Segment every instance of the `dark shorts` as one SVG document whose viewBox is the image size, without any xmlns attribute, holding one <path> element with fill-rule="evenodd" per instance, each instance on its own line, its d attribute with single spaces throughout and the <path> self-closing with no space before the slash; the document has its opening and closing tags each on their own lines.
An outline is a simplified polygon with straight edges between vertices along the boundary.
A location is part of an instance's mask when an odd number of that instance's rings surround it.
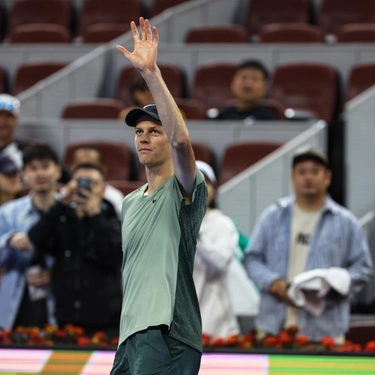
<svg viewBox="0 0 375 375">
<path fill-rule="evenodd" d="M 131 336 L 118 347 L 110 375 L 168 375 L 197 375 L 200 367 L 201 356 L 200 352 L 181 342 L 170 337 L 167 331 L 160 327 L 149 327 L 147 330 L 141 331 Z"/>
</svg>

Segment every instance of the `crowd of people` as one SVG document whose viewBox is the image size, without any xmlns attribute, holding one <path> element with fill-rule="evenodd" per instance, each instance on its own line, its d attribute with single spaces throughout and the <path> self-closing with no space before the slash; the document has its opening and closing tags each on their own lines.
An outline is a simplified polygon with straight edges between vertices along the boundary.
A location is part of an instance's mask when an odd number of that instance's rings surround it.
<svg viewBox="0 0 375 375">
<path fill-rule="evenodd" d="M 20 102 L 10 95 L 0 94 L 0 328 L 11 329 L 19 325 L 43 327 L 47 323 L 63 325 L 69 323 L 80 326 L 88 333 L 103 330 L 112 336 L 120 336 L 120 344 L 115 360 L 113 374 L 125 367 L 124 358 L 133 358 L 139 344 L 148 339 L 155 347 L 163 339 L 171 353 L 189 353 L 184 360 L 188 362 L 202 349 L 196 338 L 200 335 L 200 314 L 203 332 L 216 338 L 247 332 L 240 318 L 255 319 L 253 326 L 259 338 L 277 334 L 280 330 L 295 325 L 314 342 L 329 334 L 339 343 L 343 342 L 349 326 L 351 298 L 366 284 L 374 269 L 365 236 L 353 214 L 333 201 L 327 192 L 332 176 L 327 157 L 323 151 L 309 146 L 298 149 L 291 159 L 291 182 L 294 194 L 275 203 L 262 214 L 245 249 L 240 246 L 240 233 L 233 221 L 217 205 L 217 180 L 211 165 L 195 160 L 183 117 L 163 81 L 156 65 L 158 31 L 141 18 L 142 38 L 132 22 L 135 50 L 131 53 L 119 45 L 118 50 L 141 72 L 143 83 L 136 83 L 133 92 L 139 104 L 124 113 L 126 124 L 134 128 L 137 154 L 146 171 L 147 183 L 125 198 L 120 192 L 106 183 L 106 165 L 102 154 L 94 147 L 83 147 L 75 151 L 71 168 L 64 176 L 55 151 L 46 143 L 25 146 L 15 140 L 14 134 L 20 111 Z M 268 75 L 265 68 L 252 60 L 240 64 L 232 82 L 233 104 L 219 113 L 218 119 L 242 119 L 247 117 L 276 119 L 277 115 L 263 103 Z M 137 97 L 136 90 L 149 94 Z"/>
</svg>

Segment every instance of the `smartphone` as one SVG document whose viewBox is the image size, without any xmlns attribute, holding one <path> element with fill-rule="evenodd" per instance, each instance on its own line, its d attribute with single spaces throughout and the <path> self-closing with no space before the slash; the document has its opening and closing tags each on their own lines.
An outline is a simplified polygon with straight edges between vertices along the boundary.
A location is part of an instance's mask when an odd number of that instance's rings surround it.
<svg viewBox="0 0 375 375">
<path fill-rule="evenodd" d="M 85 189 L 91 191 L 91 180 L 88 178 L 79 178 L 77 182 L 78 184 L 78 195 L 81 197 L 87 197 L 81 193 L 80 192 L 81 189 Z"/>
</svg>

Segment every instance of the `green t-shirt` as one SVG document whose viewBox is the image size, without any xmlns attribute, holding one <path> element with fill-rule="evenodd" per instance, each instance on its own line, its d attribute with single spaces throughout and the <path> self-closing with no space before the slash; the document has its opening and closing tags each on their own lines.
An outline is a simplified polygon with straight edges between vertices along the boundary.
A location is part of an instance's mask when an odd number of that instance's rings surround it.
<svg viewBox="0 0 375 375">
<path fill-rule="evenodd" d="M 120 344 L 131 335 L 150 326 L 167 325 L 170 329 L 170 336 L 196 349 L 201 351 L 201 324 L 199 307 L 192 276 L 197 237 L 207 204 L 207 190 L 203 175 L 197 168 L 197 175 L 191 204 L 187 205 L 181 193 L 177 179 L 174 175 L 149 196 L 144 195 L 146 184 L 124 198 L 122 210 L 123 265 L 122 269 L 123 281 L 123 301 L 120 328 Z"/>
</svg>

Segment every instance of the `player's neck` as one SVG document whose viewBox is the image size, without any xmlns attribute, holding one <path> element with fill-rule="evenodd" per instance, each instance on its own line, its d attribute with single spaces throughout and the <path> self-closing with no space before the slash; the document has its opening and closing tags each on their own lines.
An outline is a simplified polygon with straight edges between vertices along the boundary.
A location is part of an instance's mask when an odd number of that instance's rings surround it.
<svg viewBox="0 0 375 375">
<path fill-rule="evenodd" d="M 148 187 L 145 193 L 145 195 L 149 195 L 156 190 L 162 185 L 172 176 L 174 172 L 173 170 L 172 163 L 171 166 L 155 166 L 151 168 L 146 168 L 146 173 L 148 185 Z"/>
</svg>

